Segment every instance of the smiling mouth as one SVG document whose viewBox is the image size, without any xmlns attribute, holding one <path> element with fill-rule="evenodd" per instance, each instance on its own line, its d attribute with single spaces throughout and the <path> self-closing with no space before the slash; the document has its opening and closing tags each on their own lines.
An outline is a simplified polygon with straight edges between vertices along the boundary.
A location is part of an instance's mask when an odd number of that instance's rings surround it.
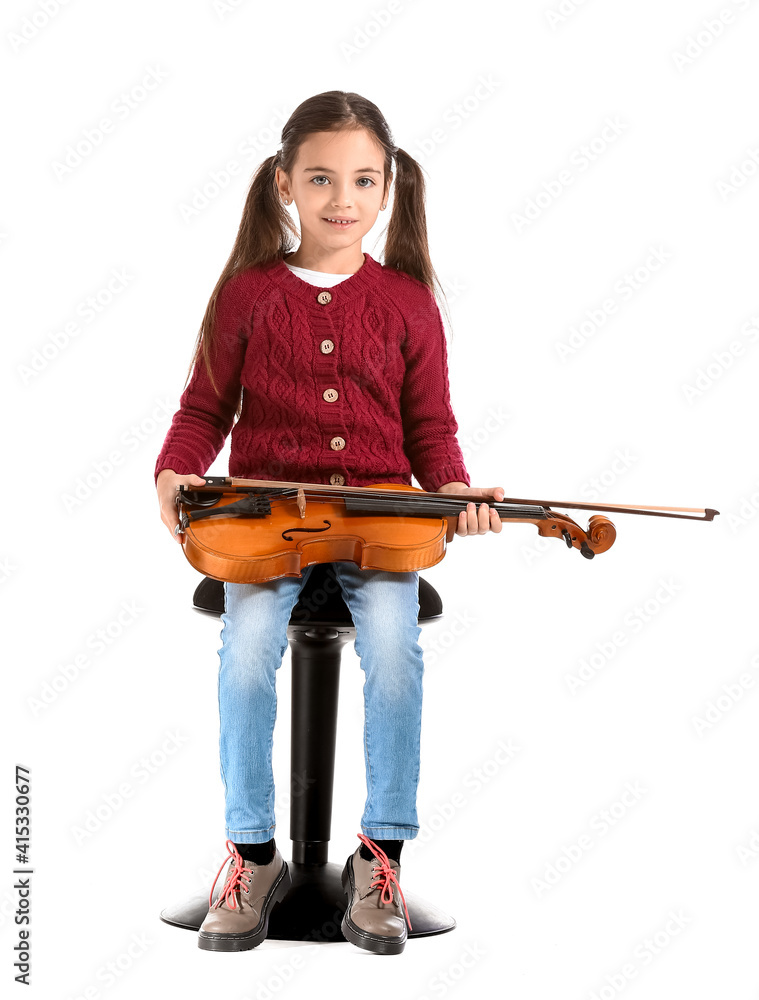
<svg viewBox="0 0 759 1000">
<path fill-rule="evenodd" d="M 354 223 L 357 220 L 351 220 L 335 219 L 327 217 L 324 217 L 324 221 L 326 221 L 334 225 L 341 225 L 346 227 Z"/>
</svg>

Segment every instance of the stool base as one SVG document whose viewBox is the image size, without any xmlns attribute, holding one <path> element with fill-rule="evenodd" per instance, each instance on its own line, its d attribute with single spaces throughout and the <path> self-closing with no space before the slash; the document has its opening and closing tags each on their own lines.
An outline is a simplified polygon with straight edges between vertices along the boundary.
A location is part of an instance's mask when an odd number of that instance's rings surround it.
<svg viewBox="0 0 759 1000">
<path fill-rule="evenodd" d="M 267 940 L 311 941 L 315 943 L 346 942 L 340 927 L 347 902 L 341 883 L 341 874 L 344 866 L 333 863 L 314 865 L 299 864 L 287 861 L 293 882 L 289 893 L 271 912 Z M 404 889 L 406 904 L 413 929 L 408 932 L 408 938 L 429 936 L 453 930 L 457 923 L 452 917 Z M 208 913 L 209 899 L 207 891 L 198 893 L 162 911 L 159 918 L 165 923 L 182 928 L 197 931 Z"/>
</svg>

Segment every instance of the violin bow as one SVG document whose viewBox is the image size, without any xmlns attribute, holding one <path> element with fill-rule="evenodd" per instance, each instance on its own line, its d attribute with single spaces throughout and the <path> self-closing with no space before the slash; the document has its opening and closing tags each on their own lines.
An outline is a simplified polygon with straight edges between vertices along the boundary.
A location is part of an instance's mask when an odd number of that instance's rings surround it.
<svg viewBox="0 0 759 1000">
<path fill-rule="evenodd" d="M 712 521 L 719 511 L 711 508 L 698 508 L 663 506 L 618 504 L 612 505 L 593 504 L 573 501 L 524 500 L 511 498 L 503 498 L 504 503 L 541 505 L 547 507 L 559 507 L 608 512 L 627 513 L 655 516 L 675 517 L 708 521 Z"/>
<path fill-rule="evenodd" d="M 421 495 L 458 501 L 486 503 L 490 506 L 497 506 L 501 504 L 540 506 L 545 508 L 560 507 L 605 512 L 625 513 L 712 521 L 719 511 L 711 508 L 697 508 L 656 505 L 638 505 L 622 504 L 610 505 L 596 504 L 574 501 L 560 501 L 503 497 L 500 501 L 484 497 L 478 499 L 466 494 L 429 492 L 423 491 Z M 213 485 L 271 487 L 290 487 L 315 489 L 340 494 L 347 492 L 371 493 L 371 487 L 354 487 L 284 481 L 256 480 L 233 477 L 203 477 Z M 378 495 L 387 498 L 387 492 L 378 491 Z M 409 493 L 403 493 L 404 499 L 408 499 Z"/>
</svg>

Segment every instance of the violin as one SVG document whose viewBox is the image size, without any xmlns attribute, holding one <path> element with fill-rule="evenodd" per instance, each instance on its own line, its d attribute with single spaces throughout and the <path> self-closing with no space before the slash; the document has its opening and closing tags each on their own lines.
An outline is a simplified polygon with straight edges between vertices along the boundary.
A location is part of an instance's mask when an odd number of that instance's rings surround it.
<svg viewBox="0 0 759 1000">
<path fill-rule="evenodd" d="M 225 477 L 206 477 L 204 486 L 178 486 L 175 500 L 180 520 L 175 529 L 190 565 L 212 579 L 237 583 L 264 582 L 286 576 L 298 577 L 311 564 L 350 560 L 363 569 L 407 572 L 426 569 L 439 563 L 445 555 L 448 526 L 473 498 L 467 494 L 431 493 L 406 484 L 380 483 L 367 488 Z M 552 506 L 712 521 L 719 512 L 711 509 L 623 505 L 599 506 L 578 502 L 529 500 L 509 498 L 496 502 L 482 498 L 504 522 L 534 524 L 540 536 L 560 539 L 589 559 L 608 550 L 617 538 L 614 524 L 600 513 L 590 517 L 586 531 L 567 515 L 553 511 Z"/>
</svg>

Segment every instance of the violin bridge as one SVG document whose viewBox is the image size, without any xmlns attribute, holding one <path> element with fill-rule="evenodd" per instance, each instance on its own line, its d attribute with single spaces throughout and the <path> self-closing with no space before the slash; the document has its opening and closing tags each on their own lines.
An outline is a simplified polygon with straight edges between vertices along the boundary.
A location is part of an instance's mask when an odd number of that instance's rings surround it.
<svg viewBox="0 0 759 1000">
<path fill-rule="evenodd" d="M 306 501 L 304 491 L 302 488 L 298 489 L 296 502 L 300 513 L 300 518 L 303 519 L 305 518 L 306 506 Z"/>
</svg>

